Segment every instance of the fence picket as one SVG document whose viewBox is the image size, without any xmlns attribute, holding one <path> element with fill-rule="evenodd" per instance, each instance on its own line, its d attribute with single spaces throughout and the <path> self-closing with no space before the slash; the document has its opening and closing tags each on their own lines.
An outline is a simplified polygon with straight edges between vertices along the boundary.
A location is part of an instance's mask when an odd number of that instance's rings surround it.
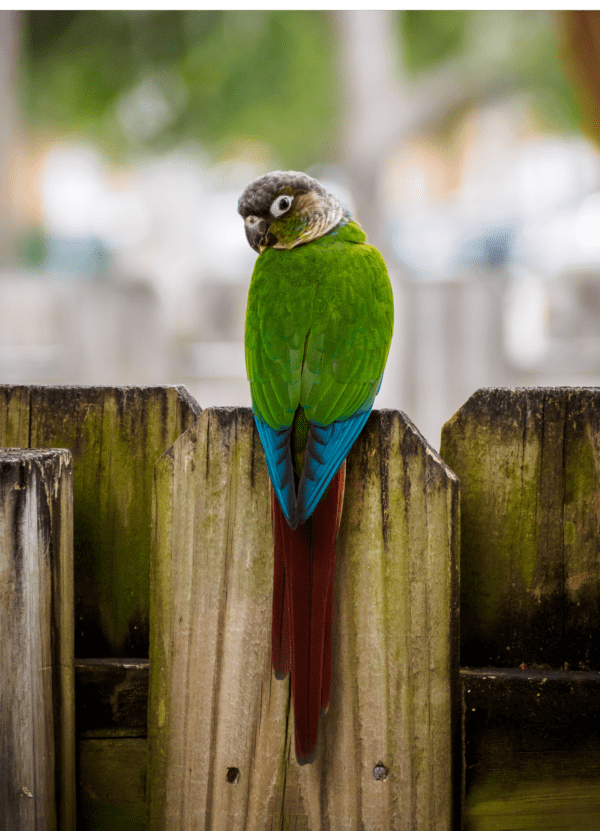
<svg viewBox="0 0 600 831">
<path fill-rule="evenodd" d="M 393 411 L 375 411 L 349 456 L 344 513 L 338 542 L 332 696 L 329 714 L 323 719 L 317 762 L 299 769 L 293 751 L 293 723 L 288 682 L 276 682 L 270 668 L 270 635 L 272 547 L 268 477 L 260 445 L 249 409 L 208 409 L 156 464 L 151 595 L 151 668 L 149 722 L 149 831 L 198 828 L 227 831 L 289 827 L 351 829 L 441 831 L 451 828 L 460 763 L 457 648 L 458 638 L 458 480 L 403 414 Z"/>
<path fill-rule="evenodd" d="M 479 389 L 444 426 L 440 453 L 461 479 L 461 665 L 464 713 L 466 789 L 465 827 L 473 831 L 532 828 L 596 828 L 600 826 L 600 649 L 598 638 L 600 617 L 600 388 Z"/>
<path fill-rule="evenodd" d="M 75 774 L 73 649 L 72 461 L 68 450 L 40 450 L 0 449 L 0 719 L 0 830 L 5 831 L 75 831 Z"/>
</svg>

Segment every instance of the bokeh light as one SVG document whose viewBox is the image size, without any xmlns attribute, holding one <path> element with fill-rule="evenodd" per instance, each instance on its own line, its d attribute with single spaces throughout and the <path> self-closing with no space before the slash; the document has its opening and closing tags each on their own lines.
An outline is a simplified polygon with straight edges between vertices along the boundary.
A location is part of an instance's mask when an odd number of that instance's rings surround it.
<svg viewBox="0 0 600 831">
<path fill-rule="evenodd" d="M 583 131 L 585 110 L 559 54 L 565 50 L 563 17 L 547 11 L 124 11 L 0 12 L 4 116 L 0 137 L 0 383 L 185 383 L 202 406 L 250 404 L 243 354 L 244 306 L 255 255 L 247 245 L 237 210 L 238 195 L 253 178 L 272 169 L 302 169 L 317 177 L 351 209 L 387 260 L 395 292 L 396 328 L 387 371 L 377 405 L 404 409 L 435 447 L 443 423 L 479 385 L 600 384 L 600 318 L 591 313 L 600 287 L 600 156 L 592 135 Z"/>
</svg>

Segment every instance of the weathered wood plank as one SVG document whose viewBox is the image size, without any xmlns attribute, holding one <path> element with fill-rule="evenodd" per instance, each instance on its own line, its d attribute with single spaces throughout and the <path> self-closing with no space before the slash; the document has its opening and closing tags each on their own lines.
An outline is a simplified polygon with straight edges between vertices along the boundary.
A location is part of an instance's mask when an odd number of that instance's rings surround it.
<svg viewBox="0 0 600 831">
<path fill-rule="evenodd" d="M 149 663 L 147 659 L 106 658 L 108 659 L 79 659 L 75 661 L 76 719 L 76 730 L 79 737 L 92 738 L 147 737 L 147 716 Z"/>
<path fill-rule="evenodd" d="M 567 388 L 478 390 L 444 427 L 440 452 L 461 481 L 461 663 L 488 670 L 462 670 L 465 723 L 465 828 L 480 831 L 497 829 L 600 828 L 600 737 L 599 672 L 600 650 L 597 634 L 600 621 L 600 390 Z"/>
<path fill-rule="evenodd" d="M 72 462 L 68 450 L 0 449 L 0 653 L 0 828 L 12 831 L 35 829 L 42 831 L 75 831 L 75 761 L 73 679 Z"/>
<path fill-rule="evenodd" d="M 270 668 L 270 636 L 272 547 L 268 475 L 250 410 L 205 410 L 197 422 L 156 465 L 152 592 L 152 638 L 149 721 L 149 830 L 162 829 L 321 829 L 450 829 L 458 775 L 452 759 L 459 766 L 457 630 L 458 584 L 458 481 L 402 414 L 391 411 L 374 412 L 348 459 L 345 505 L 337 551 L 332 698 L 328 715 L 322 721 L 317 762 L 299 769 L 293 753 L 293 720 L 288 682 L 276 682 Z"/>
<path fill-rule="evenodd" d="M 26 447 L 66 447 L 72 451 L 74 468 L 75 604 L 76 614 L 75 647 L 77 657 L 148 656 L 149 557 L 153 465 L 158 458 L 198 416 L 200 408 L 183 387 L 0 387 L 0 425 L 8 424 L 4 431 L 7 436 L 17 435 Z"/>
<path fill-rule="evenodd" d="M 559 787 L 548 778 L 545 782 L 528 782 L 524 771 L 520 770 L 509 776 L 498 777 L 485 788 L 475 790 L 473 798 L 478 800 L 470 811 L 465 831 L 562 831 L 598 831 L 600 811 L 600 790 L 597 782 L 580 779 L 577 775 L 566 778 Z M 530 764 L 533 769 L 544 761 L 540 756 L 530 759 Z"/>
<path fill-rule="evenodd" d="M 443 428 L 441 453 L 461 481 L 461 664 L 469 666 L 541 666 L 569 669 L 600 669 L 600 603 L 600 388 L 540 388 L 536 389 L 483 389 L 476 392 Z"/>
<path fill-rule="evenodd" d="M 479 831 L 498 829 L 561 829 L 600 828 L 600 673 L 547 670 L 514 670 L 493 668 L 474 670 L 461 669 L 464 714 L 465 756 L 467 787 L 466 828 Z"/>
<path fill-rule="evenodd" d="M 467 740 L 467 765 L 481 760 L 486 748 L 478 742 L 481 726 L 498 732 L 496 751 L 501 747 L 502 752 L 551 752 L 577 749 L 588 742 L 600 740 L 600 673 L 595 671 L 517 670 L 496 668 L 476 669 L 462 668 L 460 673 L 465 709 L 465 727 Z M 597 752 L 597 766 L 600 773 L 600 747 Z"/>
<path fill-rule="evenodd" d="M 9 448 L 29 447 L 29 410 L 30 388 L 26 386 L 16 386 L 0 385 L 0 448 Z"/>
<path fill-rule="evenodd" d="M 78 659 L 75 663 L 76 719 L 78 759 L 78 794 L 79 800 L 78 831 L 97 831 L 119 829 L 145 829 L 147 749 L 147 717 L 149 662 L 143 659 L 109 658 L 105 659 Z"/>
<path fill-rule="evenodd" d="M 79 802 L 78 829 L 93 831 L 145 831 L 146 795 L 147 740 L 142 738 L 121 738 L 117 739 L 83 739 L 78 742 Z"/>
</svg>

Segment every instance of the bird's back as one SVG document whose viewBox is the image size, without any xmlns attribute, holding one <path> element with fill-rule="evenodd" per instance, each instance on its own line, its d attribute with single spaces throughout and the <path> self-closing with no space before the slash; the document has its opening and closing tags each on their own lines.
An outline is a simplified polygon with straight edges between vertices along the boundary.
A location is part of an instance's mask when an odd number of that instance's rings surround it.
<svg viewBox="0 0 600 831">
<path fill-rule="evenodd" d="M 393 298 L 385 263 L 377 250 L 365 242 L 366 236 L 355 222 L 350 223 L 319 239 L 290 250 L 268 249 L 258 258 L 250 286 L 245 334 L 247 367 L 255 413 L 276 431 L 290 427 L 298 405 L 303 407 L 309 421 L 324 426 L 350 417 L 371 408 L 384 369 L 393 327 Z"/>
</svg>

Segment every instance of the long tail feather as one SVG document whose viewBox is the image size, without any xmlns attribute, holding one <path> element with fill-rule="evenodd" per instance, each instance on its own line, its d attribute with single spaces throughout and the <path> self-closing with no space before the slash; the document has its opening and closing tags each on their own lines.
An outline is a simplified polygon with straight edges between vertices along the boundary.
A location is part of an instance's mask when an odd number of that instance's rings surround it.
<svg viewBox="0 0 600 831">
<path fill-rule="evenodd" d="M 296 754 L 299 765 L 310 763 L 315 760 L 320 713 L 328 707 L 331 680 L 332 642 L 333 588 L 336 538 L 340 520 L 345 478 L 345 464 L 330 483 L 326 497 L 317 507 L 312 517 L 303 525 L 294 530 L 290 529 L 276 499 L 272 503 L 275 550 L 273 617 L 273 664 L 276 674 L 281 676 L 287 673 L 286 654 L 286 637 L 291 648 L 291 675 L 295 725 Z"/>
</svg>

